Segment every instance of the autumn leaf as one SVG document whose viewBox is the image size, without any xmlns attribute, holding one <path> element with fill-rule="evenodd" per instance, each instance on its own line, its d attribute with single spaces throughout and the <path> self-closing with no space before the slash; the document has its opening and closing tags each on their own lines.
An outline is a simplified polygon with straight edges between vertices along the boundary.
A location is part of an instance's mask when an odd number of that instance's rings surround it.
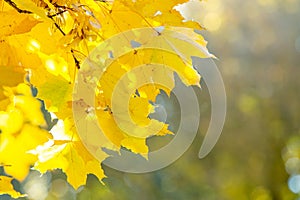
<svg viewBox="0 0 300 200">
<path fill-rule="evenodd" d="M 12 10 L 9 11 L 4 12 L 0 12 L 0 16 L 2 21 L 0 28 L 0 38 L 4 37 L 5 36 L 9 36 L 17 34 L 21 34 L 25 33 L 30 32 L 33 27 L 39 23 L 41 22 L 31 16 L 26 14 L 20 14 L 16 12 L 18 11 Z"/>
<path fill-rule="evenodd" d="M 62 171 L 66 173 L 68 182 L 76 189 L 80 186 L 86 184 L 87 174 L 93 174 L 99 178 L 100 180 L 106 177 L 101 167 L 99 160 L 95 159 L 81 142 L 78 136 L 71 134 L 73 133 L 70 129 L 71 123 L 65 122 L 63 127 L 54 127 L 57 131 L 61 131 L 68 132 L 68 134 L 63 133 L 53 140 L 45 146 L 37 150 L 34 154 L 38 155 L 39 159 L 40 160 L 35 163 L 34 168 L 42 173 L 55 169 L 62 169 Z M 103 152 L 99 152 L 99 157 L 103 160 L 108 156 Z M 53 134 L 56 135 L 56 133 Z"/>
<path fill-rule="evenodd" d="M 65 102 L 71 101 L 71 96 L 72 88 L 70 83 L 63 78 L 59 76 L 50 76 L 47 82 L 38 87 L 39 92 L 38 94 L 38 98 L 43 99 L 45 102 L 47 106 L 48 111 L 54 112 L 58 112 L 61 109 Z"/>
<path fill-rule="evenodd" d="M 44 120 L 44 116 L 41 112 L 41 103 L 31 95 L 31 91 L 29 86 L 25 84 L 19 84 L 17 87 L 13 88 L 6 87 L 4 92 L 9 98 L 11 103 L 7 107 L 6 111 L 0 111 L 0 128 L 1 132 L 0 139 L 0 163 L 3 164 L 5 172 L 10 175 L 19 180 L 24 180 L 28 173 L 30 167 L 37 159 L 37 157 L 27 152 L 46 142 L 52 137 L 47 131 L 41 128 L 46 125 Z"/>
<path fill-rule="evenodd" d="M 12 182 L 13 178 L 12 178 L 5 176 L 0 176 L 0 195 L 4 194 L 8 194 L 9 195 L 13 198 L 25 197 L 26 195 L 20 193 L 14 190 L 14 188 L 11 182 Z"/>
</svg>

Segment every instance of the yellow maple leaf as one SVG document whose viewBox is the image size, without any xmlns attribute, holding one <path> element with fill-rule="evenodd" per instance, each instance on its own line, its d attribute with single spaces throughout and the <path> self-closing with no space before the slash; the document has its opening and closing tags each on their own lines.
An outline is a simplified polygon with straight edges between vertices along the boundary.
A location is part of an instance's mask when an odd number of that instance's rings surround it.
<svg viewBox="0 0 300 200">
<path fill-rule="evenodd" d="M 0 111 L 0 129 L 1 133 L 0 138 L 0 163 L 4 165 L 5 172 L 19 180 L 23 180 L 27 175 L 29 171 L 29 167 L 37 160 L 37 157 L 27 152 L 48 141 L 51 136 L 47 131 L 41 128 L 46 125 L 43 114 L 41 112 L 41 105 L 39 101 L 33 97 L 29 86 L 25 84 L 20 84 L 14 88 L 5 87 L 5 93 L 9 98 L 11 102 L 7 107 L 6 111 Z"/>
<path fill-rule="evenodd" d="M 116 0 L 109 6 L 103 3 L 98 3 L 102 8 L 101 12 L 102 14 L 99 19 L 102 23 L 102 28 L 101 30 L 104 38 L 108 38 L 113 35 L 120 32 L 136 28 L 145 27 L 154 27 L 167 25 L 170 26 L 181 26 L 188 27 L 196 29 L 203 29 L 198 23 L 189 21 L 184 23 L 184 19 L 179 12 L 174 9 L 174 5 L 175 6 L 181 3 L 187 2 L 187 0 L 166 1 L 162 2 L 158 0 L 153 1 L 153 0 L 142 1 L 140 0 L 136 1 Z"/>
<path fill-rule="evenodd" d="M 48 111 L 52 112 L 56 112 L 56 113 L 66 108 L 64 108 L 66 102 L 71 101 L 72 96 L 71 95 L 72 89 L 73 89 L 71 84 L 67 80 L 60 76 L 56 76 L 50 75 L 47 82 L 44 83 L 38 87 L 38 98 L 42 99 L 45 101 Z"/>
<path fill-rule="evenodd" d="M 20 34 L 25 33 L 31 31 L 32 28 L 39 23 L 41 22 L 31 16 L 26 14 L 21 14 L 14 10 L 10 10 L 8 11 L 0 12 L 0 16 L 1 20 L 0 25 L 0 39 L 4 36 L 8 36 L 16 34 Z"/>
<path fill-rule="evenodd" d="M 0 195 L 4 194 L 8 194 L 9 195 L 13 198 L 25 197 L 26 195 L 20 193 L 14 190 L 14 188 L 11 182 L 14 179 L 6 176 L 0 176 Z"/>
<path fill-rule="evenodd" d="M 99 150 L 98 160 L 92 155 L 90 153 L 82 143 L 77 135 L 72 130 L 73 123 L 68 120 L 66 120 L 61 128 L 55 131 L 62 131 L 59 133 L 52 133 L 57 136 L 53 141 L 50 141 L 50 146 L 49 144 L 43 149 L 38 150 L 35 154 L 38 154 L 39 160 L 35 163 L 34 168 L 42 173 L 55 169 L 62 169 L 62 171 L 66 173 L 68 182 L 76 189 L 80 186 L 86 184 L 87 174 L 93 174 L 99 178 L 100 180 L 106 177 L 101 167 L 99 160 L 103 160 L 108 156 L 103 152 Z"/>
<path fill-rule="evenodd" d="M 171 134 L 166 125 L 153 119 L 149 120 L 148 116 L 153 110 L 153 106 L 148 101 L 154 102 L 156 97 L 160 93 L 160 89 L 165 90 L 168 94 L 174 87 L 174 78 L 173 72 L 176 71 L 187 85 L 199 85 L 200 80 L 200 76 L 192 66 L 186 64 L 182 58 L 169 52 L 156 49 L 139 49 L 134 53 L 129 53 L 119 58 L 106 69 L 101 77 L 97 90 L 96 97 L 97 106 L 96 113 L 98 117 L 98 121 L 104 133 L 115 145 L 126 147 L 134 152 L 143 154 L 147 153 L 146 138 L 153 135 L 160 135 Z M 117 115 L 120 120 L 116 123 L 113 112 L 105 108 L 107 107 L 112 110 L 115 108 L 111 104 L 113 94 L 118 95 L 115 99 L 119 105 L 126 104 L 127 94 L 131 94 L 134 90 L 138 90 L 140 96 L 134 95 L 130 96 L 128 111 L 131 114 L 128 116 L 125 111 Z M 143 127 L 153 122 L 153 126 L 149 129 L 145 128 L 140 129 L 129 126 L 128 121 L 132 119 L 137 125 Z M 149 65 L 133 74 L 130 70 L 138 70 L 138 66 L 148 63 L 163 63 L 158 67 Z M 127 79 L 121 85 L 122 90 L 115 91 L 115 87 L 126 73 Z M 140 87 L 139 84 L 145 80 L 153 81 L 153 84 L 147 84 Z M 167 85 L 154 84 L 162 81 Z M 124 130 L 129 130 L 129 136 Z M 123 128 L 123 130 L 119 128 L 120 124 Z M 143 137 L 143 139 L 137 137 Z"/>
</svg>

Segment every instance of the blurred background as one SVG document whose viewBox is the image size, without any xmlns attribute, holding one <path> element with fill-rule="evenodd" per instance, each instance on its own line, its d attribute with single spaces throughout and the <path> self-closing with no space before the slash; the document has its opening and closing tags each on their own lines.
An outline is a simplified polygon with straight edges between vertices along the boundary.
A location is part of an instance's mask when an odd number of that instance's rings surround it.
<svg viewBox="0 0 300 200">
<path fill-rule="evenodd" d="M 210 119 L 210 104 L 209 95 L 203 82 L 202 90 L 196 89 L 200 100 L 201 122 L 198 134 L 193 144 L 181 158 L 167 168 L 152 173 L 142 174 L 126 174 L 103 166 L 108 178 L 104 179 L 104 187 L 92 174 L 88 178 L 87 185 L 75 191 L 67 184 L 65 175 L 58 170 L 42 176 L 36 172 L 32 172 L 24 183 L 15 183 L 16 187 L 28 193 L 30 199 L 56 199 L 141 199 L 150 200 L 154 199 L 179 200 L 185 199 L 214 200 L 300 200 L 300 74 L 300 0 L 255 0 L 251 1 L 231 0 L 211 0 L 199 4 L 193 2 L 182 7 L 187 18 L 200 21 L 209 31 L 202 32 L 208 42 L 208 49 L 220 59 L 215 61 L 221 71 L 227 92 L 228 104 L 227 118 L 222 135 L 212 152 L 205 158 L 200 160 L 197 156 Z M 152 138 L 147 141 L 151 149 L 157 148 L 172 138 L 163 138 Z M 168 99 L 162 95 L 161 99 L 174 111 L 178 109 L 175 98 Z M 171 127 L 176 129 L 176 111 L 169 119 Z M 6 195 L 1 199 L 9 199 Z"/>
</svg>

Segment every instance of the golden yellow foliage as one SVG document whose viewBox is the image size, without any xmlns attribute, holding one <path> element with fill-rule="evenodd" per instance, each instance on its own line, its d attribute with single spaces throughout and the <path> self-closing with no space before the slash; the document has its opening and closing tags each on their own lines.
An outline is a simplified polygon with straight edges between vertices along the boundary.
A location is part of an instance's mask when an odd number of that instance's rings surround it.
<svg viewBox="0 0 300 200">
<path fill-rule="evenodd" d="M 23 83 L 13 88 L 5 87 L 4 93 L 8 97 L 10 102 L 5 111 L 0 111 L 0 128 L 1 132 L 0 139 L 0 163 L 4 166 L 5 172 L 19 180 L 23 180 L 27 175 L 29 171 L 29 167 L 37 161 L 38 157 L 27 152 L 46 142 L 52 137 L 50 133 L 42 128 L 46 126 L 43 114 L 41 112 L 41 102 L 32 96 L 30 86 Z"/>
<path fill-rule="evenodd" d="M 196 70 L 191 66 L 191 56 L 188 52 L 196 52 L 197 48 L 201 47 L 203 51 L 193 56 L 207 57 L 211 56 L 206 49 L 206 41 L 192 29 L 203 29 L 197 22 L 184 22 L 182 16 L 173 7 L 188 0 L 171 0 L 167 1 L 151 0 L 145 0 L 129 1 L 125 0 L 105 1 L 83 0 L 77 1 L 49 0 L 13 0 L 4 2 L 2 6 L 0 28 L 0 84 L 3 89 L 0 94 L 0 162 L 6 173 L 19 180 L 24 180 L 31 166 L 43 173 L 49 170 L 60 168 L 66 173 L 68 181 L 75 189 L 85 184 L 88 173 L 95 174 L 100 180 L 105 176 L 100 164 L 108 155 L 99 149 L 97 160 L 85 147 L 78 134 L 72 112 L 72 106 L 74 102 L 86 107 L 87 112 L 83 117 L 96 117 L 106 136 L 115 146 L 108 145 L 105 138 L 99 143 L 104 147 L 116 150 L 124 147 L 147 158 L 148 148 L 145 141 L 149 136 L 172 134 L 168 129 L 168 125 L 148 117 L 155 109 L 148 101 L 154 102 L 161 89 L 169 94 L 174 86 L 174 71 L 178 73 L 183 82 L 187 85 L 199 85 L 200 77 Z M 84 60 L 95 47 L 106 39 L 124 31 L 144 27 L 162 27 L 177 31 L 179 35 L 169 32 L 164 33 L 160 38 L 172 38 L 168 40 L 154 40 L 161 43 L 161 47 L 170 48 L 170 44 L 174 44 L 180 54 L 176 55 L 166 51 L 151 49 L 135 49 L 131 47 L 132 52 L 121 56 L 106 69 L 102 77 L 97 83 L 95 99 L 96 105 L 87 105 L 79 100 L 72 100 L 72 91 L 75 84 L 75 77 Z M 137 88 L 139 95 L 133 95 L 129 97 L 130 118 L 139 126 L 144 126 L 153 123 L 158 132 L 142 132 L 138 129 L 129 134 L 119 128 L 111 111 L 111 101 L 114 87 L 121 78 L 126 74 L 133 85 L 145 78 L 143 73 L 149 74 L 154 78 L 166 80 L 168 87 L 157 84 L 148 84 Z M 170 67 L 153 68 L 136 76 L 129 73 L 137 66 L 150 63 L 161 63 Z M 45 109 L 57 117 L 60 122 L 49 131 L 44 117 Z M 0 193 L 8 193 L 15 197 L 20 194 L 12 192 L 11 187 L 8 183 L 11 179 L 0 177 Z M 181 41 L 180 34 L 187 35 L 191 41 Z M 195 50 L 185 44 L 185 42 L 195 43 Z M 128 115 L 124 115 L 122 119 L 126 128 Z M 95 115 L 89 114 L 89 108 L 94 108 Z M 37 95 L 33 94 L 34 86 L 38 91 Z M 118 103 L 127 103 L 121 98 Z M 174 29 L 170 26 L 181 26 Z M 44 109 L 41 100 L 46 105 Z M 5 189 L 1 184 L 5 182 Z"/>
</svg>

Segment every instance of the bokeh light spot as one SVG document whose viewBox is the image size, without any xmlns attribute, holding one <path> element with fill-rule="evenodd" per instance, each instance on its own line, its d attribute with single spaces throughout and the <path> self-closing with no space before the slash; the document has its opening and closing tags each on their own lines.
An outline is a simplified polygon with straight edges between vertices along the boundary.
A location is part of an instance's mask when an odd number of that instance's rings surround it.
<svg viewBox="0 0 300 200">
<path fill-rule="evenodd" d="M 288 185 L 290 190 L 294 193 L 300 193 L 300 175 L 297 175 L 290 177 L 288 181 Z"/>
<path fill-rule="evenodd" d="M 210 31 L 217 31 L 220 27 L 222 23 L 222 19 L 221 16 L 216 13 L 211 13 L 207 15 L 206 15 L 204 19 L 204 27 L 205 27 Z"/>
<path fill-rule="evenodd" d="M 50 71 L 55 71 L 56 67 L 55 66 L 55 62 L 53 60 L 49 59 L 46 61 L 46 65 L 47 69 L 52 70 Z"/>
<path fill-rule="evenodd" d="M 300 53 L 300 36 L 296 39 L 295 43 L 295 47 L 296 51 Z"/>
<path fill-rule="evenodd" d="M 34 52 L 40 50 L 40 45 L 37 41 L 32 39 L 29 43 L 27 47 L 27 48 L 30 52 Z"/>
<path fill-rule="evenodd" d="M 253 112 L 253 111 L 257 106 L 257 101 L 254 97 L 247 95 L 241 95 L 239 98 L 238 105 L 240 110 L 244 113 L 249 114 Z"/>
</svg>

